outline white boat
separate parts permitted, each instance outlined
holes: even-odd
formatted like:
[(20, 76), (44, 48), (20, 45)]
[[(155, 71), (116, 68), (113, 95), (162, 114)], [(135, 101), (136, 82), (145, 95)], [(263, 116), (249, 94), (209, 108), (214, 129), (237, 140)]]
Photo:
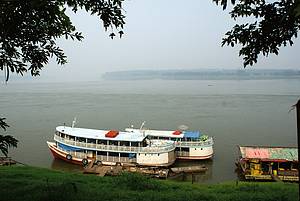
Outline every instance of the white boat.
[(165, 141), (150, 139), (147, 138), (147, 136), (140, 132), (121, 132), (113, 130), (101, 130), (69, 127), (63, 126), (58, 126), (54, 135), (54, 142), (47, 142), (49, 148), (55, 158), (59, 158), (65, 161), (76, 164), (81, 164), (85, 165), (94, 159), (99, 163), (106, 165), (114, 165), (118, 163), (123, 164), (133, 164), (143, 166), (170, 166), (176, 161), (175, 150), (175, 143), (172, 141)]
[(175, 148), (176, 156), (179, 159), (188, 159), (195, 160), (208, 159), (213, 157), (213, 138), (206, 135), (202, 135), (199, 131), (194, 131), (172, 130), (174, 131), (168, 130), (151, 130), (143, 128), (144, 122), (139, 129), (131, 128), (126, 128), (125, 131), (133, 133), (142, 133), (148, 136), (149, 139), (164, 140), (170, 141), (169, 140), (175, 141), (176, 150)]

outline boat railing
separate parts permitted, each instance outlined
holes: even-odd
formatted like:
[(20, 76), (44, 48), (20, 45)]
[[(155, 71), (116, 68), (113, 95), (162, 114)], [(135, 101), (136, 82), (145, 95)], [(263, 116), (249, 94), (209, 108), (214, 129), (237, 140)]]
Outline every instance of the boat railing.
[(111, 151), (126, 152), (145, 153), (152, 153), (169, 152), (175, 149), (175, 145), (174, 143), (162, 146), (154, 146), (140, 147), (124, 146), (110, 145), (100, 144), (90, 143), (80, 142), (63, 138), (59, 136), (55, 135), (54, 136), (54, 140), (68, 145), (75, 146), (81, 148), (89, 148), (104, 151)]
[(177, 147), (192, 146), (212, 146), (213, 144), (213, 138), (211, 137), (206, 140), (204, 142), (203, 140), (195, 141), (177, 141), (176, 144)]
[(190, 156), (189, 152), (187, 151), (176, 151), (177, 156), (183, 157), (186, 156)]
[[(136, 162), (136, 158), (123, 157), (113, 156), (98, 155), (96, 156), (96, 160), (98, 160), (104, 162), (120, 162), (129, 163)], [(81, 159), (89, 157), (89, 154), (72, 151), (69, 151), (69, 155), (70, 154), (74, 157)]]

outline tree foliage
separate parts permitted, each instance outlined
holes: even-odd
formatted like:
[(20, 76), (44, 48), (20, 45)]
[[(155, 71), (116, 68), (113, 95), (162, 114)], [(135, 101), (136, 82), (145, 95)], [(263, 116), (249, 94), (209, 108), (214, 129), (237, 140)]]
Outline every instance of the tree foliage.
[[(300, 0), (278, 0), (274, 1), (258, 0), (229, 0), (234, 5), (230, 13), (231, 17), (235, 20), (242, 17), (245, 17), (249, 19), (249, 23), (237, 24), (231, 30), (227, 32), (222, 40), (222, 46), (227, 45), (234, 46), (239, 43), (242, 47), (239, 52), (239, 55), (243, 57), (244, 63), (244, 67), (257, 63), (258, 57), (261, 53), (264, 57), (270, 54), (274, 54), (278, 55), (280, 47), (289, 45), (292, 46), (294, 38), (297, 37), (297, 34), (300, 28)], [(219, 5), (223, 6), (223, 10), (227, 8), (228, 0), (212, 0)]]
[(67, 8), (76, 13), (80, 9), (84, 10), (92, 15), (96, 15), (103, 23), (105, 30), (110, 29), (109, 37), (114, 38), (116, 30), (121, 37), (123, 33), (124, 18), (122, 6), (123, 0), (2, 0), (0, 3), (0, 70), (5, 71), (6, 75), (6, 81), (8, 81), (10, 73), (15, 73), (23, 75), (24, 73), (29, 72), (34, 76), (39, 75), (40, 71), (48, 62), (50, 57), (55, 57), (58, 65), (67, 63), (66, 56), (61, 48), (56, 44), (56, 39), (63, 37), (69, 39), (81, 41), (83, 37), (81, 33), (77, 31), (68, 15)]
[[(6, 156), (8, 155), (8, 151), (10, 147), (17, 147), (18, 140), (16, 140), (13, 136), (9, 135), (0, 135), (0, 151)], [(5, 122), (5, 118), (0, 118), (0, 127), (4, 130), (6, 130), (7, 126), (8, 127), (10, 126)]]

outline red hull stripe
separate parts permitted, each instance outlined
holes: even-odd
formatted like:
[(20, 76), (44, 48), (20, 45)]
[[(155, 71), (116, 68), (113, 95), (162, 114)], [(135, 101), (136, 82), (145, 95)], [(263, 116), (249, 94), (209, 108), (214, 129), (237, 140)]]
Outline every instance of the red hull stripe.
[(65, 161), (71, 163), (79, 165), (82, 165), (82, 163), (81, 159), (76, 158), (72, 157), (72, 160), (70, 160), (66, 159), (67, 154), (62, 151), (59, 150), (55, 147), (50, 145), (49, 148), (51, 152), (54, 157)]

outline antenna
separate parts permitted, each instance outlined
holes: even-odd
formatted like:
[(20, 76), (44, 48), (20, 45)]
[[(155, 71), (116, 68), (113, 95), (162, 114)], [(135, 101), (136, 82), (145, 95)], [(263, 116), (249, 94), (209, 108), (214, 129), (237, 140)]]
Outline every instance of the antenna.
[(74, 120), (72, 122), (72, 127), (73, 129), (76, 123), (76, 117), (74, 117)]
[(143, 121), (143, 122), (140, 127), (140, 130), (142, 130), (144, 125), (145, 125), (146, 121)]

